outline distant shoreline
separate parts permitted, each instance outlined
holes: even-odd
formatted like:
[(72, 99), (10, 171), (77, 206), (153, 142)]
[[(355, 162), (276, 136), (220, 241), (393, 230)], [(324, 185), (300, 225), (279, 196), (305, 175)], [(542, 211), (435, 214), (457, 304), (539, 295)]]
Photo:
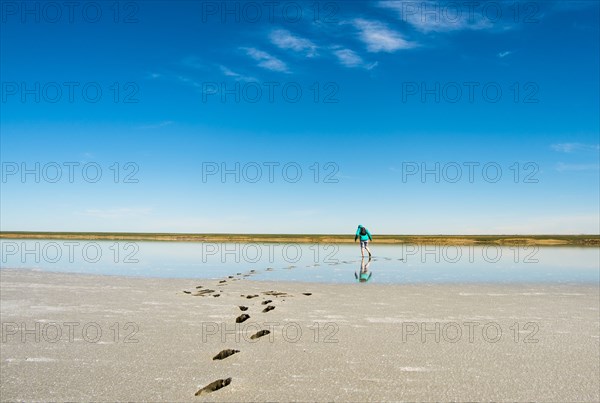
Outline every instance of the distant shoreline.
[[(15, 231), (1, 231), (0, 238), (23, 239), (59, 239), (152, 241), (207, 242), (230, 242), (253, 243), (259, 242), (272, 243), (337, 243), (342, 244), (355, 242), (352, 234), (345, 235), (335, 234), (328, 235), (318, 234), (203, 234), (179, 233), (157, 233), (83, 232), (37, 232)], [(494, 245), (555, 246), (574, 246), (589, 247), (600, 246), (600, 235), (374, 235), (374, 242), (381, 244), (411, 244), (434, 245)]]

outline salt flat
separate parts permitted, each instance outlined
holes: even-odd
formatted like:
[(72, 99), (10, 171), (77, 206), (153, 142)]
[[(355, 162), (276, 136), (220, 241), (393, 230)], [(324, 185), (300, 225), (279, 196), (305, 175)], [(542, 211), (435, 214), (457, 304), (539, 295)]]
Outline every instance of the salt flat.
[[(0, 271), (2, 338), (0, 364), (1, 376), (1, 400), (200, 401), (251, 401), (280, 400), (325, 401), (434, 400), (600, 401), (599, 289), (593, 284), (330, 284), (256, 281), (238, 274), (216, 280), (160, 279), (83, 275), (4, 269)], [(196, 392), (215, 381), (230, 378), (232, 382), (218, 390), (195, 397)], [(224, 349), (240, 350), (220, 361), (212, 358)], [(271, 331), (261, 338), (250, 338), (260, 330)], [(235, 323), (242, 313), (250, 316), (246, 321)], [(263, 313), (267, 305), (276, 308)]]

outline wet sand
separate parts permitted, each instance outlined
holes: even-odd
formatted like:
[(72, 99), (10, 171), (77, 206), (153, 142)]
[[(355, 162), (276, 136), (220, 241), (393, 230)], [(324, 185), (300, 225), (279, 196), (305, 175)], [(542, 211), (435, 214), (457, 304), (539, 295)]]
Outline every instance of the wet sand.
[[(430, 285), (326, 284), (253, 281), (250, 271), (214, 280), (150, 279), (53, 273), (5, 269), (0, 271), (0, 309), (2, 326), (0, 400), (195, 401), (326, 401), (435, 400), (600, 401), (599, 289), (597, 285), (521, 284), (440, 284)], [(271, 332), (261, 337), (251, 337), (263, 329)]]

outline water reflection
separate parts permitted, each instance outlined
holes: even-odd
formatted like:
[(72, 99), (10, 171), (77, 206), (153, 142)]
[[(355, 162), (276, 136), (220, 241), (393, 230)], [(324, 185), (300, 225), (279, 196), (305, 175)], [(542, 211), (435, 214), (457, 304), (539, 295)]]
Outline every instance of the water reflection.
[(365, 263), (365, 259), (363, 255), (361, 262), (359, 273), (355, 272), (354, 274), (357, 281), (363, 283), (368, 281), (371, 279), (372, 273), (369, 269), (369, 265), (371, 264), (372, 260), (371, 255)]
[[(377, 257), (363, 261), (354, 244), (296, 244), (169, 242), (141, 242), (69, 240), (34, 240), (0, 239), (1, 256), (0, 268), (19, 268), (61, 272), (171, 278), (220, 278), (240, 272), (256, 271), (251, 280), (300, 281), (331, 283), (373, 282), (380, 283), (408, 283), (499, 282), (508, 283), (541, 282), (598, 283), (600, 279), (600, 248), (510, 246), (488, 245), (484, 246), (377, 245)], [(373, 262), (376, 266), (377, 275), (373, 276), (371, 271)]]

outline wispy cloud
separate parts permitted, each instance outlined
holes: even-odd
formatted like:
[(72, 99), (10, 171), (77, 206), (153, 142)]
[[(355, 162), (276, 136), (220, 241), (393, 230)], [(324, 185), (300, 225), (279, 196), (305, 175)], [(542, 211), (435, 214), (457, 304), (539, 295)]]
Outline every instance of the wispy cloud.
[(600, 170), (600, 164), (568, 164), (560, 162), (556, 165), (556, 170), (560, 172), (573, 171), (596, 171)]
[(176, 75), (176, 79), (185, 84), (190, 85), (194, 87), (199, 88), (203, 86), (198, 82), (195, 80), (185, 76), (178, 75), (177, 77)]
[(221, 64), (220, 68), (222, 72), (225, 76), (235, 77), (239, 77), (241, 75), (239, 74), (234, 72), (228, 68), (222, 65)]
[(566, 153), (583, 152), (581, 151), (588, 152), (596, 152), (600, 151), (600, 145), (598, 144), (569, 143), (559, 143), (557, 144), (551, 144), (551, 148), (555, 151)]
[(272, 31), (269, 37), (272, 43), (282, 49), (295, 51), (296, 52), (301, 53), (308, 57), (313, 57), (317, 55), (316, 51), (318, 47), (313, 42), (308, 39), (297, 36), (286, 30), (282, 29), (279, 29)]
[(239, 73), (235, 72), (227, 67), (222, 65), (219, 65), (220, 69), (224, 76), (231, 77), (237, 80), (242, 81), (256, 81), (256, 79), (252, 77), (243, 75)]
[(396, 12), (400, 20), (411, 25), (417, 30), (424, 33), (435, 32), (446, 32), (462, 30), (477, 30), (491, 28), (494, 26), (488, 18), (487, 20), (482, 12), (473, 12), (466, 3), (462, 8), (460, 3), (453, 3), (454, 7), (443, 7), (444, 3), (437, 1), (405, 2), (406, 1), (379, 1), (378, 6), (392, 10)]
[(502, 51), (504, 52), (500, 52), (496, 55), (500, 58), (503, 58), (507, 56), (508, 56), (514, 52), (508, 51)]
[(407, 49), (415, 47), (416, 43), (405, 40), (401, 34), (391, 29), (382, 22), (357, 18), (352, 21), (352, 25), (359, 31), (359, 37), (361, 41), (365, 43), (369, 52), (385, 52), (392, 53), (401, 49)]
[(253, 59), (258, 62), (258, 66), (269, 70), (278, 72), (289, 73), (289, 70), (287, 66), (284, 62), (268, 53), (258, 49), (254, 48), (250, 48), (242, 47), (241, 49), (245, 51), (247, 55)]
[(377, 66), (379, 63), (375, 62), (367, 64), (357, 53), (350, 49), (344, 48), (333, 50), (333, 53), (338, 59), (341, 64), (347, 67), (353, 68), (360, 67), (370, 70)]

